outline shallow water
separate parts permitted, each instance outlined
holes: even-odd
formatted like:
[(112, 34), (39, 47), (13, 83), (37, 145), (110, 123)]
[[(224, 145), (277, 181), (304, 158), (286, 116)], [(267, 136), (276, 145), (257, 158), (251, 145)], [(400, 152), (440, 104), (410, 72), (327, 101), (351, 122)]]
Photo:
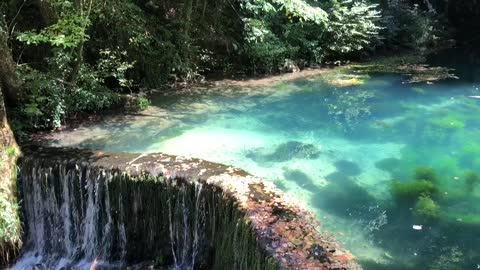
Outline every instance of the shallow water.
[[(449, 80), (428, 84), (424, 83), (408, 84), (404, 76), (396, 74), (370, 74), (362, 84), (354, 86), (337, 86), (328, 82), (334, 78), (343, 78), (344, 74), (314, 77), (276, 84), (269, 87), (238, 90), (227, 89), (180, 96), (153, 96), (153, 106), (142, 115), (110, 118), (100, 123), (80, 127), (75, 130), (52, 135), (52, 144), (131, 152), (158, 152), (195, 157), (236, 166), (276, 183), (278, 187), (296, 197), (317, 214), (325, 229), (337, 233), (341, 242), (355, 254), (365, 269), (478, 269), (480, 262), (480, 186), (468, 184), (463, 174), (469, 170), (480, 172), (480, 100), (471, 96), (480, 96), (480, 84), (470, 77), (465, 81), (458, 72), (459, 80)], [(432, 166), (437, 176), (435, 182), (438, 192), (430, 196), (437, 206), (435, 218), (430, 219), (422, 218), (414, 209), (419, 199), (415, 197), (413, 201), (394, 199), (391, 192), (393, 178), (406, 183), (412, 179), (417, 166)]]

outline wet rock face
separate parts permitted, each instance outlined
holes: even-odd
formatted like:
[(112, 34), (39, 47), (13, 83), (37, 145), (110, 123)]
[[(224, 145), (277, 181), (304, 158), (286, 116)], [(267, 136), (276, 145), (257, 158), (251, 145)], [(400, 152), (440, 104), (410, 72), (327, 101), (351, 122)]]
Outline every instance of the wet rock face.
[[(196, 159), (184, 158), (162, 154), (133, 154), (73, 149), (41, 148), (26, 149), (21, 164), (20, 187), (23, 197), (27, 240), (23, 255), (13, 269), (25, 270), (21, 263), (31, 267), (45, 267), (49, 269), (59, 269), (58, 264), (65, 265), (64, 269), (86, 269), (96, 258), (99, 262), (97, 269), (127, 269), (133, 265), (147, 265), (155, 261), (156, 269), (171, 269), (214, 270), (233, 269), (245, 270), (302, 269), (338, 269), (361, 270), (351, 254), (340, 247), (331, 234), (317, 230), (320, 225), (311, 213), (299, 206), (297, 202), (279, 191), (272, 183), (264, 181), (236, 168)], [(296, 142), (280, 145), (280, 152), (293, 149), (293, 156), (304, 156), (317, 148)]]
[(316, 244), (315, 245), (311, 245), (313, 246), (309, 249), (309, 257), (318, 260), (323, 263), (330, 263), (330, 259), (329, 259), (327, 251), (322, 247)]

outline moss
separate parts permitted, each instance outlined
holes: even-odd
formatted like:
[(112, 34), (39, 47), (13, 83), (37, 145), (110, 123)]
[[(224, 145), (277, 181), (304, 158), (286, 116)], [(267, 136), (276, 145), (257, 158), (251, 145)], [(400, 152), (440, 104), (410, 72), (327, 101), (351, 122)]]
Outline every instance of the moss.
[(460, 157), (463, 162), (474, 161), (477, 159), (477, 162), (480, 166), (480, 161), (478, 161), (480, 153), (480, 143), (477, 141), (472, 140), (464, 142), (460, 148)]
[(478, 170), (480, 170), (480, 158), (476, 158), (472, 160), (472, 167)]
[(455, 215), (451, 217), (451, 218), (457, 222), (460, 222), (469, 225), (480, 226), (480, 215), (476, 214), (466, 214), (462, 215)]
[[(196, 269), (225, 269), (226, 264), (236, 269), (269, 270), (278, 269), (278, 260), (271, 258), (258, 242), (250, 221), (243, 210), (230, 197), (220, 190), (206, 184), (200, 187), (196, 182), (183, 179), (168, 179), (147, 174), (132, 176), (116, 170), (104, 170), (90, 165), (64, 164), (56, 165), (50, 161), (25, 160), (20, 165), (26, 172), (35, 174), (45, 172), (45, 181), (35, 181), (36, 177), (26, 174), (22, 175), (22, 192), (26, 198), (32, 198), (32, 192), (40, 189), (32, 188), (41, 182), (41, 189), (55, 195), (41, 198), (48, 201), (48, 197), (56, 197), (61, 202), (64, 198), (62, 187), (67, 176), (71, 184), (68, 187), (72, 196), (72, 225), (78, 228), (82, 227), (86, 215), (84, 210), (91, 194), (95, 194), (95, 206), (98, 210), (95, 221), (98, 228), (110, 226), (111, 234), (104, 234), (104, 230), (96, 230), (98, 242), (106, 243), (100, 252), (113, 261), (124, 260), (128, 265), (146, 261), (152, 262), (159, 267), (172, 265), (174, 261), (172, 250), (176, 255), (178, 260), (188, 261), (193, 259), (191, 254), (195, 254)], [(55, 241), (48, 240), (45, 246), (50, 246), (46, 253), (60, 252)], [(64, 221), (49, 217), (49, 227), (62, 228)], [(27, 222), (35, 222), (35, 215), (27, 209), (25, 216)], [(58, 213), (63, 204), (52, 205), (57, 210), (46, 214)], [(35, 202), (27, 199), (24, 205), (25, 209), (32, 208), (27, 205)], [(197, 233), (198, 243), (192, 242)], [(51, 232), (45, 229), (46, 236)], [(108, 205), (110, 211), (105, 210)]]
[(420, 54), (416, 54), (407, 54), (399, 56), (380, 58), (374, 61), (371, 61), (367, 64), (362, 64), (350, 65), (343, 68), (343, 70), (356, 70), (357, 72), (372, 73), (393, 73), (404, 74), (409, 77), (408, 83), (431, 82), (451, 78), (457, 78), (452, 74), (450, 73), (450, 69), (443, 67), (433, 67), (423, 64), (426, 60), (424, 56)]
[(392, 195), (398, 204), (405, 203), (413, 203), (421, 196), (427, 196), (432, 197), (438, 195), (438, 189), (433, 182), (425, 180), (418, 180), (414, 181), (404, 182), (397, 181), (393, 181), (391, 187), (391, 191)]
[(430, 223), (436, 221), (440, 218), (440, 208), (430, 197), (426, 195), (423, 195), (418, 198), (417, 204), (416, 202), (413, 212), (415, 218), (418, 222), (423, 223)]
[(470, 193), (474, 191), (474, 190), (480, 183), (480, 176), (477, 172), (473, 171), (466, 171), (464, 175), (465, 185), (466, 191)]
[(355, 86), (363, 85), (365, 82), (369, 77), (368, 75), (364, 74), (360, 75), (348, 74), (343, 74), (330, 79), (327, 79), (327, 82), (331, 85), (340, 87)]
[(434, 183), (438, 181), (437, 176), (435, 171), (432, 167), (424, 166), (420, 166), (416, 168), (414, 174), (414, 179), (417, 180), (423, 180)]
[(451, 179), (460, 175), (461, 174), (461, 170), (459, 167), (458, 160), (454, 157), (447, 155), (441, 155), (444, 153), (436, 153), (433, 155), (431, 155), (437, 157), (432, 161), (432, 165), (436, 168), (440, 168), (438, 170), (438, 174), (443, 175), (441, 176), (445, 179)]
[(449, 115), (442, 117), (438, 118), (434, 118), (431, 122), (434, 126), (444, 129), (461, 129), (465, 127), (465, 124), (463, 120), (457, 115)]
[(15, 164), (18, 153), (17, 147), (13, 145), (0, 149), (0, 268), (14, 258), (21, 245), (21, 232), (22, 234), (19, 212), (19, 208), (16, 197), (16, 166)]

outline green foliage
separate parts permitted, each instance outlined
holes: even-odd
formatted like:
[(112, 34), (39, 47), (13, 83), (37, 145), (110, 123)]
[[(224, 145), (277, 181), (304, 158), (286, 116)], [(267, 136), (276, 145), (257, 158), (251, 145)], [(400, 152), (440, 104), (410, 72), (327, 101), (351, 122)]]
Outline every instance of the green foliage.
[(392, 181), (391, 192), (393, 197), (399, 204), (404, 203), (413, 203), (421, 196), (435, 197), (438, 193), (438, 188), (432, 182), (424, 180), (420, 180), (418, 181), (417, 180), (413, 181), (404, 182), (398, 181)]
[[(121, 103), (118, 93), (132, 93), (144, 88), (158, 88), (166, 84), (192, 83), (200, 80), (210, 72), (225, 71), (239, 73), (273, 73), (295, 67), (315, 66), (331, 61), (342, 60), (360, 56), (375, 49), (382, 42), (387, 46), (415, 46), (419, 43), (430, 43), (438, 38), (438, 16), (434, 12), (399, 1), (392, 0), (379, 6), (376, 1), (247, 0), (238, 2), (224, 1), (159, 1), (106, 0), (101, 3), (91, 0), (40, 0), (45, 9), (39, 9), (37, 4), (26, 3), (25, 8), (18, 13), (19, 0), (1, 4), (7, 14), (8, 25), (13, 27), (15, 59), (22, 65), (21, 76), (26, 85), (22, 98), (22, 102), (16, 112), (21, 118), (15, 124), (31, 128), (50, 128), (60, 126), (67, 118), (83, 112), (95, 112)], [(347, 122), (355, 119), (359, 114), (369, 114), (368, 107), (354, 107), (341, 110)], [(354, 78), (338, 80), (338, 83), (359, 84), (361, 80)], [(356, 100), (345, 99), (345, 103), (360, 102), (365, 98), (360, 95), (352, 95)]]
[(473, 171), (466, 171), (464, 175), (465, 187), (468, 193), (469, 192), (473, 192), (476, 187), (480, 184), (480, 176), (477, 172)]
[(97, 64), (98, 76), (103, 79), (104, 84), (108, 78), (113, 78), (118, 81), (120, 87), (122, 87), (130, 89), (133, 85), (133, 80), (127, 78), (126, 74), (128, 70), (132, 69), (134, 67), (134, 63), (126, 62), (128, 61), (122, 60), (127, 57), (127, 52), (125, 51), (120, 52), (116, 51), (112, 51), (108, 49), (99, 51), (101, 56)]
[(0, 250), (7, 243), (17, 243), (20, 241), (21, 231), (21, 227), (19, 217), (18, 215), (19, 207), (16, 203), (12, 203), (10, 199), (6, 196), (7, 192), (0, 190)]
[(53, 46), (65, 48), (72, 48), (77, 46), (89, 38), (85, 31), (90, 24), (90, 20), (87, 13), (86, 15), (83, 13), (90, 12), (84, 10), (83, 4), (92, 6), (92, 0), (89, 3), (85, 0), (78, 0), (82, 4), (78, 9), (73, 0), (49, 0), (48, 3), (52, 5), (52, 7), (56, 9), (59, 16), (57, 22), (45, 28), (38, 32), (28, 31), (19, 34), (17, 38), (28, 45), (32, 44), (37, 45), (42, 43), (46, 43)]
[(72, 117), (79, 113), (90, 112), (95, 112), (118, 105), (121, 101), (120, 96), (100, 84), (100, 80), (88, 65), (83, 65), (79, 73), (79, 77), (76, 84), (72, 85), (61, 79), (52, 76), (57, 75), (53, 68), (50, 73), (46, 73), (24, 66), (19, 70), (22, 81), (24, 90), (21, 103), (15, 111), (17, 118), (21, 121), (21, 125), (16, 128), (26, 128), (47, 129), (60, 127), (68, 117)]
[(380, 34), (384, 39), (385, 47), (406, 47), (416, 49), (420, 49), (426, 47), (432, 47), (448, 34), (441, 17), (433, 8), (423, 9), (416, 4), (412, 5), (408, 1), (394, 0), (387, 0), (382, 7), (383, 20), (383, 29)]
[(432, 167), (424, 166), (420, 166), (416, 168), (414, 174), (414, 179), (419, 180), (424, 180), (432, 183), (436, 183), (438, 179), (435, 171)]
[(376, 5), (369, 4), (365, 1), (342, 1), (331, 11), (330, 22), (328, 29), (329, 34), (326, 40), (330, 40), (328, 48), (333, 55), (341, 56), (342, 54), (349, 53), (366, 49), (373, 49), (376, 44), (379, 40), (379, 32), (381, 28), (379, 25), (380, 13)]
[(245, 27), (245, 43), (241, 55), (247, 59), (247, 67), (252, 67), (253, 72), (265, 73), (279, 70), (282, 64), (287, 60), (293, 61), (300, 65), (315, 65), (324, 63), (326, 59), (332, 59), (343, 57), (347, 54), (360, 51), (369, 48), (374, 48), (378, 40), (379, 22), (380, 14), (375, 5), (371, 5), (364, 1), (342, 1), (330, 6), (314, 2), (300, 0), (294, 1), (268, 0), (251, 0), (241, 5), (247, 17), (243, 19)]
[(248, 57), (248, 61), (254, 73), (270, 73), (278, 71), (286, 58), (288, 54), (287, 49), (283, 43), (268, 30), (264, 29), (262, 32), (259, 27), (258, 29), (251, 29), (252, 36), (247, 36), (248, 39), (256, 40), (255, 42), (247, 43), (244, 48), (244, 52)]
[(423, 195), (418, 198), (417, 204), (416, 202), (413, 212), (414, 216), (419, 222), (426, 223), (434, 222), (440, 218), (440, 208), (430, 197), (426, 195)]
[(150, 100), (144, 97), (135, 97), (131, 102), (130, 106), (131, 110), (136, 111), (142, 111), (148, 108), (151, 104)]

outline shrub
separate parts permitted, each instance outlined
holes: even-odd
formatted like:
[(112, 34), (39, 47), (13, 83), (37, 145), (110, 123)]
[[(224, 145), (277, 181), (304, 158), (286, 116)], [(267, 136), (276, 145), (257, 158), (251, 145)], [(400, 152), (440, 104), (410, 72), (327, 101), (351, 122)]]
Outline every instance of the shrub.
[(137, 97), (133, 99), (131, 103), (131, 110), (136, 111), (142, 111), (146, 109), (150, 106), (151, 103), (150, 100), (144, 97)]
[(432, 8), (423, 9), (418, 5), (411, 5), (408, 1), (396, 0), (387, 0), (382, 7), (383, 20), (383, 28), (380, 34), (384, 39), (385, 47), (405, 47), (415, 49), (419, 49), (427, 47), (435, 46), (438, 42), (447, 33), (445, 25), (442, 21), (442, 17)]
[(55, 76), (57, 74), (53, 72), (42, 72), (25, 66), (19, 70), (23, 85), (22, 101), (15, 111), (15, 116), (21, 124), (21, 127), (40, 129), (50, 129), (60, 127), (64, 122), (66, 118), (73, 117), (78, 113), (91, 112), (95, 112), (116, 106), (120, 104), (120, 96), (104, 86), (100, 83), (101, 79), (97, 75), (88, 65), (83, 65), (80, 71), (79, 78), (77, 84), (72, 85)]

